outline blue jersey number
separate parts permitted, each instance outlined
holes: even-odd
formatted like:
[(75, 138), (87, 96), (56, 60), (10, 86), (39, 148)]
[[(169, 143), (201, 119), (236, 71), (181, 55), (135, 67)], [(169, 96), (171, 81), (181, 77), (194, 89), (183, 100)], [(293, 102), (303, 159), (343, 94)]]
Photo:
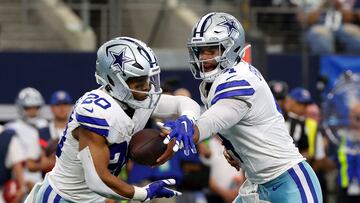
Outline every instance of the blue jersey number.
[(281, 108), (278, 103), (275, 97), (274, 98), (275, 104), (278, 112), (281, 114), (282, 114), (282, 112)]
[(98, 106), (104, 109), (106, 109), (110, 107), (111, 107), (110, 101), (109, 103), (105, 98), (103, 98), (99, 97), (99, 95), (92, 93), (90, 94), (88, 94), (86, 98), (83, 100), (82, 104), (88, 104), (93, 103)]
[(122, 166), (123, 166), (126, 160), (127, 144), (127, 142), (125, 141), (119, 144), (116, 143), (109, 146), (110, 154), (110, 159), (108, 167), (109, 171), (110, 170), (113, 175), (118, 176), (121, 171)]
[(249, 69), (255, 76), (259, 78), (260, 82), (263, 78), (260, 72), (254, 67), (250, 65), (249, 64)]
[(56, 151), (56, 156), (59, 158), (60, 157), (62, 152), (62, 148), (64, 145), (65, 139), (66, 141), (66, 136), (68, 128), (68, 124), (73, 120), (72, 117), (72, 116), (74, 112), (74, 110), (73, 110), (70, 115), (68, 122), (66, 125), (65, 130), (64, 128), (63, 134), (60, 139), (59, 143), (58, 143)]

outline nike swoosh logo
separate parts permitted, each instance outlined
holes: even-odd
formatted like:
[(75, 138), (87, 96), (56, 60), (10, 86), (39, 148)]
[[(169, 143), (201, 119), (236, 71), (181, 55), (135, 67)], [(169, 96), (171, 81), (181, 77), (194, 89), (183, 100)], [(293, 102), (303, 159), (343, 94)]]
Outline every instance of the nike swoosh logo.
[(226, 81), (236, 76), (237, 75), (234, 75), (230, 76), (230, 77), (226, 79)]
[(280, 184), (274, 186), (273, 185), (272, 190), (275, 191), (284, 183), (280, 183)]
[(187, 132), (187, 125), (186, 121), (183, 121), (180, 123), (184, 124), (185, 129)]
[(84, 107), (82, 108), (91, 113), (93, 113), (94, 109), (92, 108), (86, 108)]

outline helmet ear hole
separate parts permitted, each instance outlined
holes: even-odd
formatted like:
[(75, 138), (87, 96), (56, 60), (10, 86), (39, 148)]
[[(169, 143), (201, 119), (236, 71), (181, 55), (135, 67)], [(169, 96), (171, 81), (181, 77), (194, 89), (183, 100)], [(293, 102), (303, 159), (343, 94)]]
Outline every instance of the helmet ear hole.
[(234, 49), (234, 52), (237, 53), (239, 51), (240, 47), (239, 45), (238, 47)]

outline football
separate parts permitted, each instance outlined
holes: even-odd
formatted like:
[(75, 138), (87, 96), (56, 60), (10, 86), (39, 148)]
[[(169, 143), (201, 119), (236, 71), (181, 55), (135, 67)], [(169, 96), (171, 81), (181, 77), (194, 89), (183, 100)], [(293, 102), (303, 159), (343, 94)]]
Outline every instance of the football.
[(129, 158), (138, 164), (150, 166), (155, 165), (157, 158), (159, 158), (165, 151), (167, 147), (167, 145), (163, 144), (163, 140), (164, 138), (160, 136), (160, 132), (159, 130), (151, 129), (144, 129), (140, 131), (139, 131), (133, 135), (130, 141), (128, 150)]

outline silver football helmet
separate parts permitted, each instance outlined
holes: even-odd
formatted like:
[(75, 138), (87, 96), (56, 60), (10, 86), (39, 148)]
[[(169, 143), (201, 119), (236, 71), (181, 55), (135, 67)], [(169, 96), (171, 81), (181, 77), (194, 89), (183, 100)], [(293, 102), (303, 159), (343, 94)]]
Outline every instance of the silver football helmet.
[(18, 107), (18, 108), (23, 109), (27, 107), (42, 107), (44, 104), (44, 100), (40, 92), (34, 88), (30, 87), (26, 87), (20, 91), (16, 99), (16, 103)]
[[(243, 27), (237, 19), (230, 14), (218, 12), (212, 12), (202, 17), (193, 28), (191, 37), (188, 43), (188, 46), (190, 58), (190, 67), (193, 74), (196, 79), (200, 79), (211, 82), (226, 69), (231, 67), (238, 63), (244, 55), (245, 47), (245, 33)], [(202, 47), (214, 47), (218, 47), (220, 55), (210, 60), (215, 60), (217, 64), (216, 68), (207, 72), (204, 71), (203, 63), (209, 60), (202, 60), (199, 58)]]
[[(160, 68), (156, 57), (153, 51), (144, 43), (138, 40), (128, 37), (120, 37), (111, 40), (103, 44), (98, 50), (97, 54), (96, 71), (95, 76), (98, 84), (103, 85), (107, 90), (111, 96), (118, 100), (126, 103), (133, 108), (153, 108), (157, 103), (162, 91), (160, 87)], [(140, 77), (143, 76), (148, 76), (149, 78), (150, 91), (146, 92), (130, 89), (126, 82), (130, 77)], [(145, 100), (141, 101), (134, 99), (132, 92), (139, 92), (147, 94), (148, 96)]]
[(15, 102), (18, 108), (19, 113), (22, 118), (27, 122), (31, 124), (36, 124), (37, 117), (39, 115), (36, 115), (36, 116), (31, 118), (26, 116), (25, 111), (26, 108), (31, 107), (37, 107), (39, 108), (43, 106), (44, 104), (44, 100), (41, 94), (37, 89), (30, 87), (26, 87), (19, 92)]

